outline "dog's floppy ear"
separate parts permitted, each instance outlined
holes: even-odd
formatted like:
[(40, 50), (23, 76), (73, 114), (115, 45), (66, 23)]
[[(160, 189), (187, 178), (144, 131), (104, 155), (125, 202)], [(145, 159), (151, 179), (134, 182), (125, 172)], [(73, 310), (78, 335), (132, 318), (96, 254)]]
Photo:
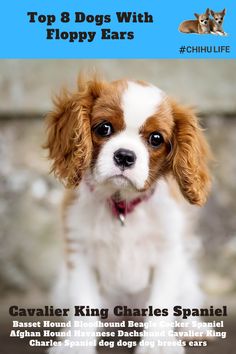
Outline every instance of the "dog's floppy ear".
[(210, 177), (207, 165), (210, 154), (209, 148), (198, 122), (197, 118), (192, 110), (173, 101), (171, 101), (174, 121), (174, 129), (172, 145), (173, 145), (172, 158), (172, 171), (184, 196), (191, 204), (202, 205), (206, 202), (207, 197), (210, 187)]
[(77, 90), (73, 93), (65, 91), (54, 99), (54, 107), (53, 111), (49, 113), (46, 119), (47, 129), (47, 140), (43, 148), (49, 149), (49, 158), (52, 159), (52, 167), (51, 171), (69, 188), (77, 187), (86, 169), (90, 166), (92, 153), (92, 146), (90, 120), (90, 115), (94, 102), (99, 97), (104, 83), (95, 79), (90, 81), (79, 80)]
[(200, 15), (196, 13), (194, 13), (194, 15), (198, 20)]

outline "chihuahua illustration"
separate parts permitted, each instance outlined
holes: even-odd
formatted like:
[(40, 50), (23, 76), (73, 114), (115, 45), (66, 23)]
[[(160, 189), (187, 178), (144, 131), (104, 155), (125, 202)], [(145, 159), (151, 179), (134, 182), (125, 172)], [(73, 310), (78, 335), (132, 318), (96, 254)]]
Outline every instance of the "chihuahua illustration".
[(205, 13), (200, 15), (196, 13), (194, 14), (197, 19), (198, 20), (187, 20), (182, 22), (179, 27), (179, 31), (183, 33), (193, 33), (204, 34), (208, 34), (211, 32), (210, 29), (210, 10), (211, 9), (207, 8)]
[(212, 10), (210, 11), (212, 16), (212, 19), (210, 19), (210, 31), (211, 33), (216, 35), (227, 36), (227, 34), (223, 29), (223, 25), (224, 17), (226, 13), (226, 9), (224, 9), (220, 12), (215, 12)]

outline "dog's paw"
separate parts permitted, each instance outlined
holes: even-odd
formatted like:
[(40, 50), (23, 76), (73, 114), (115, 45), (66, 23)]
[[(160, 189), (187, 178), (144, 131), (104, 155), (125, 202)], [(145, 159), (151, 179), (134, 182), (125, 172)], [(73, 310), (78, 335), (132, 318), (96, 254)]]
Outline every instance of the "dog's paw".
[(50, 347), (47, 351), (46, 353), (49, 354), (63, 354), (63, 349), (65, 354), (65, 349), (64, 347), (60, 347), (54, 346), (56, 347)]
[(219, 36), (227, 36), (227, 34), (228, 33), (219, 31), (217, 32)]
[(70, 348), (63, 346), (57, 347), (52, 347), (47, 350), (47, 354), (95, 354), (97, 353), (95, 348), (91, 347), (85, 348), (84, 347)]
[(140, 346), (139, 345), (135, 351), (135, 354), (184, 354), (185, 352), (185, 351), (184, 347), (178, 346), (179, 347), (171, 346), (158, 346), (156, 342), (155, 345), (155, 346), (151, 348), (151, 347)]

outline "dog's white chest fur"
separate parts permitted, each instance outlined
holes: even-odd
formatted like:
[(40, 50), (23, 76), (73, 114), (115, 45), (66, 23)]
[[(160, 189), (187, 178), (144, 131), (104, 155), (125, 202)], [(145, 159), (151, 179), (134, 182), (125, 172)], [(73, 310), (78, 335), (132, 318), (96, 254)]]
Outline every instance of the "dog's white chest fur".
[[(155, 251), (154, 250), (155, 246), (152, 240), (151, 228), (147, 227), (145, 231), (141, 222), (131, 223), (130, 220), (126, 220), (126, 224), (122, 226), (117, 219), (114, 226), (109, 228), (100, 235), (95, 242), (94, 254), (96, 265), (101, 282), (101, 286), (106, 293), (136, 293), (146, 288), (149, 282), (151, 270), (153, 264)], [(144, 218), (143, 222), (148, 226), (152, 221), (148, 218)], [(128, 215), (128, 219), (132, 215)], [(106, 241), (105, 237), (109, 238)]]
[[(67, 225), (70, 234), (69, 239), (77, 240), (93, 268), (96, 272), (102, 292), (108, 295), (131, 294), (135, 294), (147, 289), (151, 282), (152, 272), (153, 268), (168, 261), (168, 256), (172, 247), (178, 243), (179, 248), (179, 240), (183, 232), (183, 215), (179, 206), (177, 207), (176, 203), (171, 197), (166, 182), (160, 181), (153, 195), (150, 199), (144, 201), (131, 213), (127, 215), (124, 227), (112, 214), (106, 202), (100, 200), (89, 190), (85, 193), (84, 189), (81, 194), (70, 207), (67, 214)], [(87, 187), (82, 185), (82, 189)], [(74, 257), (78, 257), (75, 253)]]

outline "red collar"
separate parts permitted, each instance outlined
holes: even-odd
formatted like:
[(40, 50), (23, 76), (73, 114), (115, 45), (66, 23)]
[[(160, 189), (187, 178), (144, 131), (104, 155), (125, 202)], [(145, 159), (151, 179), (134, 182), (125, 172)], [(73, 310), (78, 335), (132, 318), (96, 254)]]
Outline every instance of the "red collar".
[(127, 202), (126, 200), (121, 200), (116, 197), (118, 196), (108, 198), (107, 201), (111, 211), (114, 217), (119, 219), (122, 225), (124, 225), (126, 216), (130, 213), (134, 211), (134, 210), (141, 202), (146, 201), (149, 199), (154, 192), (153, 188), (149, 193), (144, 195), (140, 197), (135, 198), (132, 200)]
[[(126, 224), (125, 223), (125, 219), (128, 214), (133, 212), (134, 210), (141, 202), (146, 201), (153, 195), (155, 188), (152, 188), (150, 191), (143, 195), (139, 197), (137, 197), (128, 202), (124, 200), (119, 199), (119, 195), (117, 194), (116, 194), (111, 197), (107, 198), (107, 203), (110, 209), (112, 214), (115, 218), (119, 219), (122, 225)], [(89, 188), (92, 193), (94, 191), (94, 187), (90, 184), (88, 180), (86, 180), (86, 184)]]

